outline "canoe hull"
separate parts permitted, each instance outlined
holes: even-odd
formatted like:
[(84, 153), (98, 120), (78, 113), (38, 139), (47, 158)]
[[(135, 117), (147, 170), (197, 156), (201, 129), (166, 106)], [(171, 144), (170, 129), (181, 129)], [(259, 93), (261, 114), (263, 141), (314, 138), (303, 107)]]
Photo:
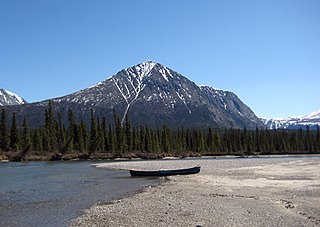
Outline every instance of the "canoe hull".
[(159, 177), (164, 176), (181, 175), (196, 174), (200, 172), (200, 168), (202, 167), (194, 167), (192, 168), (184, 169), (168, 170), (150, 171), (144, 171), (130, 170), (131, 177), (132, 176), (139, 176), (143, 177), (148, 176), (157, 176)]

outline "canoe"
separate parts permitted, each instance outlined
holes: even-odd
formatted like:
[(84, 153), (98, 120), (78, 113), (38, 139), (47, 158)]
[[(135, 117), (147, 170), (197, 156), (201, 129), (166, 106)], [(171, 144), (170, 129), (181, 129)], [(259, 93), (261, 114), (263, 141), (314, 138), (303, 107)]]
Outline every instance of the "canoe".
[(196, 174), (200, 172), (200, 166), (198, 166), (196, 167), (184, 169), (166, 170), (151, 171), (147, 171), (131, 170), (130, 171), (131, 176), (143, 176), (141, 177), (150, 176), (160, 176), (158, 177), (164, 176), (179, 175)]

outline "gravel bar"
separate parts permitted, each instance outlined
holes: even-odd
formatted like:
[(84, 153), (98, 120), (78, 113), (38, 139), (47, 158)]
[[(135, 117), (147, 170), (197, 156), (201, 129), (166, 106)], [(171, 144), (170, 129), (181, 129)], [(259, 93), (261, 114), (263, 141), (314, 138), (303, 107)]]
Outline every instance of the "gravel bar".
[(163, 181), (162, 185), (146, 188), (137, 194), (108, 204), (98, 204), (85, 211), (82, 216), (72, 221), (70, 226), (208, 226), (320, 226), (320, 158), (286, 157), (284, 158), (241, 158), (193, 159), (171, 160), (110, 162), (97, 165), (98, 167), (111, 169), (126, 170), (132, 169), (151, 170), (185, 168), (201, 165), (201, 172), (195, 175), (175, 176), (167, 177), (168, 181)]

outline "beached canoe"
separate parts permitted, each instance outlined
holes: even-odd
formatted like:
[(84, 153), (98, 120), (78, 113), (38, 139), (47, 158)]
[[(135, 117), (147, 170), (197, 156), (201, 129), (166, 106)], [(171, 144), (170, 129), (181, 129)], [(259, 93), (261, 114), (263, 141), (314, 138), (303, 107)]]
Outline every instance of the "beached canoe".
[(164, 176), (179, 175), (196, 174), (200, 172), (200, 166), (198, 166), (196, 167), (184, 169), (166, 170), (151, 171), (147, 171), (131, 170), (130, 171), (131, 176), (139, 176), (143, 177), (148, 176)]

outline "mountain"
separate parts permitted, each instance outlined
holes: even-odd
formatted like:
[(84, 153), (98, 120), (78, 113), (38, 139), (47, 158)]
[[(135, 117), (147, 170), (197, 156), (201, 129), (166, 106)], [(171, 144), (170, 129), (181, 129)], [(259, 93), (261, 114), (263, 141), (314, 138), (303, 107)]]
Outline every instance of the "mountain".
[[(161, 64), (151, 61), (147, 61), (122, 70), (113, 76), (93, 86), (66, 96), (52, 99), (52, 103), (57, 112), (64, 113), (62, 117), (66, 122), (66, 113), (70, 110), (75, 111), (77, 119), (84, 119), (88, 120), (91, 110), (100, 117), (104, 116), (109, 122), (113, 122), (113, 109), (117, 113), (123, 123), (127, 113), (131, 122), (136, 125), (141, 124), (153, 127), (160, 126), (166, 124), (170, 127), (186, 126), (187, 127), (205, 127), (224, 128), (226, 127), (241, 128), (245, 127), (252, 128), (263, 126), (261, 121), (234, 93), (215, 89), (209, 86), (199, 86), (185, 77)], [(44, 110), (47, 106), (48, 100), (45, 101), (21, 106), (9, 109), (17, 112), (21, 115), (28, 115), (32, 125), (42, 122)]]
[(17, 105), (19, 105), (27, 103), (24, 99), (12, 92), (0, 88), (0, 106)]
[(311, 129), (316, 129), (318, 124), (320, 127), (320, 110), (310, 113), (310, 114), (298, 117), (277, 118), (273, 119), (262, 119), (263, 121), (269, 129), (300, 129), (298, 128), (306, 129), (307, 125)]

